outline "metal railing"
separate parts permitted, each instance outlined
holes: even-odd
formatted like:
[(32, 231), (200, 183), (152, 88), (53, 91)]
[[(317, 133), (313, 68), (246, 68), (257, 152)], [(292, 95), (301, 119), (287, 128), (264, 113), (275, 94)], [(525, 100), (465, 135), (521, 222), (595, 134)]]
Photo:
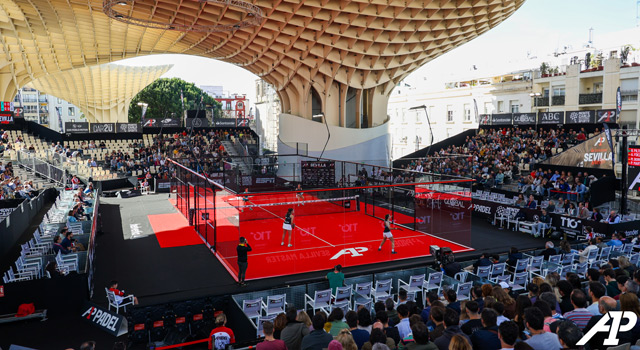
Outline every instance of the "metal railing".
[(538, 97), (534, 99), (535, 106), (549, 106), (549, 98), (547, 97)]
[(565, 96), (563, 95), (560, 95), (556, 96), (552, 96), (552, 101), (551, 99), (552, 105), (564, 105), (565, 103)]
[(53, 181), (62, 186), (66, 186), (68, 182), (66, 171), (61, 167), (56, 166), (43, 159), (38, 158), (34, 153), (22, 150), (17, 152), (17, 164), (38, 175)]
[(602, 93), (593, 93), (591, 94), (580, 94), (579, 97), (579, 104), (595, 104), (602, 103)]

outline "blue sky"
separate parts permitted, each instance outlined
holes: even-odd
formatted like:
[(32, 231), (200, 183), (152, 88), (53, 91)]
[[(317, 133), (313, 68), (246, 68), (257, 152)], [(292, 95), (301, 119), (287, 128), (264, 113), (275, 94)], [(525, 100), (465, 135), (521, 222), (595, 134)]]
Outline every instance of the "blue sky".
[[(472, 41), (447, 53), (422, 67), (407, 79), (409, 81), (418, 77), (438, 72), (468, 69), (474, 64), (487, 66), (492, 65), (500, 66), (502, 62), (525, 58), (528, 51), (540, 56), (553, 52), (557, 47), (569, 44), (576, 46), (587, 42), (589, 28), (594, 27), (594, 37), (636, 27), (636, 0), (527, 0), (520, 9), (500, 25)], [(222, 85), (227, 92), (247, 94), (252, 104), (255, 100), (255, 76), (242, 68), (226, 63), (210, 59), (177, 55), (158, 55), (125, 60), (128, 65), (147, 65), (174, 64), (174, 68), (167, 73), (165, 77), (178, 77), (199, 85)]]

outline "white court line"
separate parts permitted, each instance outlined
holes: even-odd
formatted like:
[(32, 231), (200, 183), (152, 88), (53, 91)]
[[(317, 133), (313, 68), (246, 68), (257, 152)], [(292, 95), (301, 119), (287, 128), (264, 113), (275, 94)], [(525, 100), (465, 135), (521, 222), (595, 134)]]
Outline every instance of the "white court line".
[[(304, 248), (288, 250), (280, 251), (274, 251), (262, 253), (254, 254), (249, 254), (252, 256), (269, 255), (279, 253), (283, 253), (301, 251), (313, 249), (319, 249), (325, 247), (310, 247), (308, 248)], [(362, 241), (354, 242), (338, 244), (337, 246), (353, 245), (357, 244), (366, 243), (379, 242), (383, 239), (376, 239), (378, 240)], [(423, 234), (420, 235), (410, 236), (407, 237), (395, 238), (396, 242), (398, 240), (412, 238), (423, 237)], [(227, 258), (237, 258), (237, 256), (224, 257)], [(334, 247), (336, 246), (331, 245)]]

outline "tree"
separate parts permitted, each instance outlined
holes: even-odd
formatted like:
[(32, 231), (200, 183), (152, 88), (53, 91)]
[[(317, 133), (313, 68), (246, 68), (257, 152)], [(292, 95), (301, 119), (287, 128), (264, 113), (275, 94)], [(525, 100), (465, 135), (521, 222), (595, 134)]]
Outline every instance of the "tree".
[(155, 81), (137, 94), (132, 100), (129, 107), (129, 122), (134, 123), (140, 122), (142, 111), (142, 107), (137, 105), (140, 101), (149, 105), (144, 118), (177, 118), (182, 119), (183, 113), (181, 98), (181, 90), (183, 93), (185, 110), (194, 109), (213, 109), (213, 115), (219, 115), (222, 104), (193, 84), (178, 78), (163, 78)]

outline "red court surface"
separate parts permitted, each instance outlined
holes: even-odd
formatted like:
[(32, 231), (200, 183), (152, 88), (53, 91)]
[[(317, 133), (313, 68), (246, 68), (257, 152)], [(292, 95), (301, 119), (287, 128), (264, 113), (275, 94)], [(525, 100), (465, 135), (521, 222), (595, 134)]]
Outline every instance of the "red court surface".
[(161, 248), (166, 248), (191, 245), (203, 244), (202, 238), (198, 234), (193, 227), (188, 225), (186, 218), (180, 213), (173, 213), (171, 214), (148, 215), (148, 219)]
[[(366, 214), (363, 204), (357, 211), (353, 200), (351, 209), (346, 210), (335, 204), (329, 203), (307, 203), (303, 205), (294, 204), (239, 210), (237, 206), (241, 206), (245, 203), (235, 195), (221, 195), (219, 192), (216, 196), (216, 213), (217, 229), (216, 256), (237, 280), (237, 264), (236, 247), (240, 236), (245, 237), (253, 250), (249, 254), (249, 266), (246, 279), (248, 280), (327, 270), (338, 264), (344, 267), (372, 264), (428, 256), (430, 244), (451, 248), (454, 253), (472, 251), (473, 249), (450, 241), (406, 228), (401, 228), (391, 231), (395, 239), (396, 254), (391, 254), (391, 243), (387, 241), (380, 252), (378, 248), (382, 239), (383, 221)], [(292, 247), (287, 247), (287, 237), (284, 246), (281, 245), (283, 217), (288, 207), (294, 207), (299, 214), (295, 216), (295, 227), (292, 237)], [(286, 194), (275, 197), (252, 196), (247, 204), (264, 204), (296, 201), (295, 194)], [(395, 221), (399, 223), (413, 221), (411, 217), (396, 213)], [(178, 203), (177, 208), (186, 213), (186, 203)], [(213, 233), (208, 233), (205, 239), (213, 245)], [(305, 194), (304, 201), (318, 199), (310, 194)], [(211, 203), (199, 203), (198, 208), (212, 207)], [(376, 216), (380, 216), (385, 209), (376, 207)], [(200, 201), (208, 202), (213, 198), (209, 197)], [(372, 206), (368, 205), (366, 210), (370, 212)], [(212, 220), (213, 211), (209, 210), (210, 215)]]

